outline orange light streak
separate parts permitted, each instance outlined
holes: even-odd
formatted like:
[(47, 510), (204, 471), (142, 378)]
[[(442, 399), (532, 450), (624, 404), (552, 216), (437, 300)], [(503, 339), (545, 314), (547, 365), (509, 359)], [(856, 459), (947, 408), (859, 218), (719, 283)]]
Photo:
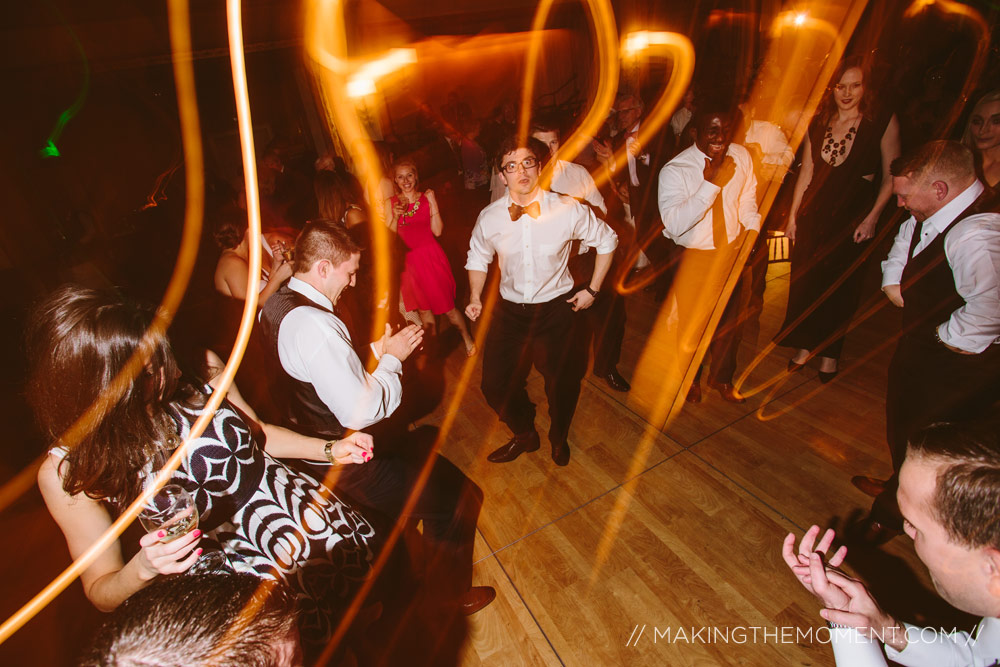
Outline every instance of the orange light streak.
[[(170, 0), (168, 7), (171, 43), (174, 56), (174, 71), (185, 158), (187, 198), (181, 246), (172, 276), (152, 323), (139, 347), (111, 383), (108, 389), (67, 431), (59, 440), (67, 446), (75, 446), (91, 430), (91, 425), (104, 416), (108, 408), (116, 402), (147, 362), (154, 345), (163, 338), (187, 287), (197, 254), (202, 225), (204, 198), (204, 175), (202, 169), (202, 152), (191, 55), (188, 9), (183, 0)], [(55, 579), (0, 626), (0, 643), (4, 642), (79, 576), (101, 554), (114, 543), (141, 510), (143, 505), (169, 478), (179, 465), (192, 439), (199, 437), (224, 396), (220, 393), (212, 396), (203, 414), (192, 427), (191, 433), (165, 465), (150, 488), (132, 503), (95, 542)]]

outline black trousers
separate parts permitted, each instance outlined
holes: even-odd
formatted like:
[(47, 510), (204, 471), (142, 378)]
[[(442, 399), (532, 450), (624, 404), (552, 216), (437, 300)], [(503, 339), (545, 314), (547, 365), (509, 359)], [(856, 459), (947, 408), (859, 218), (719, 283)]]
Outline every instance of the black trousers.
[(587, 327), (587, 336), (591, 337), (594, 358), (593, 371), (596, 375), (603, 376), (615, 369), (619, 363), (625, 330), (626, 316), (624, 298), (610, 286), (599, 294), (593, 305), (583, 312)]
[[(363, 506), (373, 509), (394, 521), (402, 517), (423, 522), (423, 534), (429, 554), (427, 575), (434, 590), (444, 598), (453, 598), (467, 591), (471, 586), (474, 536), (483, 498), (482, 490), (446, 458), (430, 452), (433, 461), (430, 474), (412, 509), (404, 515), (402, 510), (419, 476), (425, 459), (420, 456), (378, 455), (377, 448), (375, 457), (366, 464), (343, 466), (334, 487), (335, 492), (342, 493)], [(322, 476), (328, 467), (315, 466), (314, 470)], [(418, 443), (417, 450), (427, 450)]]
[(901, 339), (889, 366), (886, 402), (886, 418), (887, 438), (894, 472), (882, 493), (875, 500), (872, 507), (872, 517), (890, 527), (901, 529), (901, 520), (896, 499), (899, 471), (905, 457), (908, 440), (921, 428), (935, 422), (972, 420), (983, 416), (1000, 396), (1000, 348), (997, 344), (977, 355), (966, 355), (952, 352), (928, 335), (907, 335)]
[(586, 363), (577, 330), (578, 315), (566, 301), (574, 291), (542, 304), (518, 304), (500, 299), (485, 344), (483, 355), (482, 391), (488, 403), (516, 436), (534, 432), (535, 407), (526, 392), (526, 378), (533, 364), (543, 376), (551, 421), (549, 435), (550, 443), (558, 445), (566, 442), (572, 417), (579, 397), (581, 382)]

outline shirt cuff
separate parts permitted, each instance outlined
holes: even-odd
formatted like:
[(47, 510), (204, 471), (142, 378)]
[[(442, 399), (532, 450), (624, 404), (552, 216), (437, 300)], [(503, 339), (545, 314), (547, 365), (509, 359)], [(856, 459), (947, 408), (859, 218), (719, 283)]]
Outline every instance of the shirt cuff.
[(377, 370), (383, 370), (401, 375), (402, 369), (402, 362), (392, 354), (387, 353), (380, 356)]
[(470, 271), (479, 271), (484, 273), (488, 272), (488, 264), (477, 261), (469, 259), (464, 268)]

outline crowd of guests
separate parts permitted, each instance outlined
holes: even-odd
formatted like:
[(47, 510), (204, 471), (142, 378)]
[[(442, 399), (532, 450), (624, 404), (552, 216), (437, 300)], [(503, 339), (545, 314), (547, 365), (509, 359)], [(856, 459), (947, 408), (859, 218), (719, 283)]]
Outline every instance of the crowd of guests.
[[(171, 479), (194, 495), (199, 527), (176, 539), (132, 527), (81, 575), (84, 591), (97, 608), (116, 611), (87, 664), (114, 664), (102, 655), (166, 650), (183, 630), (181, 608), (206, 618), (188, 664), (215, 664), (249, 638), (277, 664), (295, 664), (300, 638), (307, 654), (323, 650), (358, 591), (378, 576), (354, 625), (388, 617), (408, 589), (443, 616), (475, 613), (495, 599), (493, 588), (473, 585), (472, 544), (484, 494), (447, 458), (428, 451), (435, 434), (413, 430), (412, 400), (421, 393), (420, 368), (439, 339), (442, 314), (459, 338), (463, 356), (482, 358), (482, 394), (511, 436), (486, 458), (504, 464), (542, 446), (525, 380), (533, 366), (542, 374), (551, 423), (547, 436), (554, 465), (569, 465), (571, 424), (587, 368), (616, 392), (631, 391), (619, 367), (626, 323), (624, 284), (643, 284), (676, 313), (679, 361), (694, 357), (713, 310), (723, 309), (708, 346), (707, 387), (732, 404), (746, 401), (734, 384), (743, 327), (763, 293), (768, 223), (758, 210), (765, 185), (779, 186), (795, 160), (783, 128), (709, 91), (691, 90), (666, 126), (645, 133), (644, 103), (634, 94), (619, 95), (611, 118), (574, 162), (557, 158), (563, 134), (576, 123), (565, 115), (537, 112), (526, 137), (515, 132), (511, 103), (481, 121), (457, 95), (440, 109), (438, 140), (413, 148), (376, 142), (383, 175), (376, 188), (364, 188), (339, 157), (317, 160), (311, 204), (280, 206), (281, 155), (271, 151), (263, 157), (265, 226), (258, 322), (243, 369), (202, 436), (194, 441)], [(969, 474), (966, 458), (996, 476), (997, 440), (932, 423), (975, 419), (993, 409), (1000, 390), (1000, 222), (992, 189), (1000, 178), (1000, 93), (987, 93), (974, 104), (963, 140), (902, 147), (898, 120), (878, 100), (865, 63), (849, 58), (838, 69), (804, 141), (783, 233), (793, 241), (788, 306), (776, 343), (792, 349), (787, 372), (798, 373), (815, 357), (823, 384), (837, 377), (845, 337), (863, 292), (865, 257), (893, 198), (909, 211), (883, 267), (883, 292), (903, 313), (903, 331), (889, 371), (888, 438), (895, 474), (887, 481), (858, 476), (856, 483), (876, 496), (871, 516), (851, 530), (859, 543), (878, 544), (907, 529), (934, 575), (939, 565), (916, 537), (938, 529), (976, 553), (998, 554), (1000, 543), (951, 517), (942, 479)], [(65, 285), (37, 307), (28, 330), (31, 401), (44, 432), (55, 442), (38, 475), (43, 497), (76, 558), (144, 491), (186, 436), (217, 384), (246, 292), (250, 267), (246, 212), (236, 201), (213, 213), (220, 254), (213, 281), (225, 324), (199, 357), (180, 359), (167, 338), (147, 338), (153, 310), (119, 293)], [(794, 537), (785, 542), (784, 558), (804, 585), (823, 599), (831, 622), (862, 628), (902, 628), (895, 620), (865, 612), (874, 604), (862, 587), (836, 570), (845, 557), (813, 529), (794, 552)], [(383, 223), (398, 241), (391, 261), (396, 276), (388, 293), (376, 292), (367, 255), (374, 225)], [(481, 350), (468, 324), (482, 317), (490, 266), (499, 273), (499, 297)], [(388, 542), (394, 524), (411, 531), (421, 522), (420, 559), (400, 559)], [(445, 218), (462, 245), (469, 292), (463, 304), (450, 245), (441, 243)], [(58, 440), (92, 404), (91, 428), (71, 447)], [(179, 579), (168, 576), (193, 571), (206, 550), (224, 555), (225, 567)], [(994, 599), (961, 607), (995, 621), (1000, 612)], [(142, 369), (123, 386), (118, 379), (135, 353), (143, 357)], [(221, 595), (228, 604), (190, 607), (202, 592)], [(685, 399), (702, 402), (700, 363)], [(906, 660), (905, 642), (886, 642), (902, 664), (940, 664)], [(296, 607), (297, 630), (284, 622), (290, 605)], [(370, 343), (375, 319), (391, 323)], [(974, 516), (995, 521), (995, 506)], [(157, 598), (178, 606), (149, 609)]]

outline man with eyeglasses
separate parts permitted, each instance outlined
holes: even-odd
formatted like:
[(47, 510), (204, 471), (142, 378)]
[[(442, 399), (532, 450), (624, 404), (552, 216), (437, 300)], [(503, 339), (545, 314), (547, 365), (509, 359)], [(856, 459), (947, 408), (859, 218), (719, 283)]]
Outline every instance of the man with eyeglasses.
[[(514, 436), (487, 457), (490, 462), (505, 463), (541, 447), (534, 423), (535, 408), (526, 391), (526, 378), (533, 363), (543, 376), (551, 421), (549, 436), (553, 461), (561, 467), (569, 463), (568, 431), (577, 402), (586, 361), (576, 339), (576, 312), (590, 308), (601, 288), (617, 244), (617, 235), (587, 207), (571, 198), (539, 188), (540, 159), (548, 149), (535, 139), (521, 140), (511, 134), (500, 143), (498, 167), (508, 193), (485, 208), (479, 216), (471, 238), (467, 262), (471, 292), (465, 315), (475, 322), (482, 312), (482, 294), (490, 264), (497, 255), (500, 272), (500, 295), (483, 351), (482, 391), (487, 401)], [(581, 289), (576, 289), (567, 266), (574, 239), (598, 252), (590, 282)]]

